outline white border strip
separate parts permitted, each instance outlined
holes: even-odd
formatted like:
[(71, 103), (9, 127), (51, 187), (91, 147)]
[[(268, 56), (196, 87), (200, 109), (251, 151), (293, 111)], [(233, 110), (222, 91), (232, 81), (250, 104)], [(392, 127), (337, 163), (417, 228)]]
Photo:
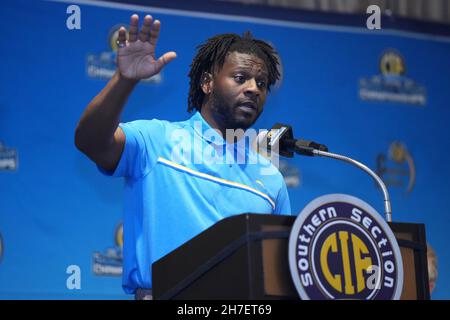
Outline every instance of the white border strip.
[(136, 11), (156, 13), (177, 16), (192, 17), (204, 19), (212, 19), (245, 23), (250, 23), (301, 29), (317, 30), (322, 31), (352, 33), (361, 34), (389, 36), (397, 36), (422, 40), (430, 40), (450, 43), (450, 37), (446, 36), (428, 35), (415, 32), (392, 30), (393, 29), (377, 31), (369, 30), (362, 26), (361, 28), (355, 27), (331, 25), (316, 23), (308, 23), (288, 21), (264, 18), (258, 18), (249, 16), (231, 15), (193, 11), (170, 9), (130, 4), (119, 3), (104, 1), (82, 0), (46, 0), (44, 1), (96, 6), (98, 7)]
[(173, 162), (159, 156), (157, 162), (164, 164), (171, 167), (188, 173), (198, 177), (202, 178), (222, 184), (234, 187), (248, 191), (260, 196), (267, 200), (271, 205), (274, 210), (275, 208), (275, 202), (267, 195), (255, 189), (245, 185), (220, 178), (207, 174), (193, 170), (189, 168)]

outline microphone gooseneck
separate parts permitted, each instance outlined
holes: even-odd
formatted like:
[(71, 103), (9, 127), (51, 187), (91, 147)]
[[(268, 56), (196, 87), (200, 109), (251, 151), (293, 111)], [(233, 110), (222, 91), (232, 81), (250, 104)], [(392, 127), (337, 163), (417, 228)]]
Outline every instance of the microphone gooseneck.
[(343, 161), (351, 164), (361, 169), (372, 177), (375, 181), (380, 187), (382, 191), (384, 199), (385, 217), (388, 222), (392, 222), (392, 212), (389, 194), (387, 189), (384, 183), (380, 177), (372, 170), (368, 167), (360, 162), (348, 157), (334, 153), (322, 151), (321, 150), (313, 149), (312, 152), (314, 156), (318, 156), (331, 158)]
[(384, 201), (385, 217), (388, 222), (392, 222), (392, 212), (389, 194), (387, 189), (384, 183), (378, 175), (368, 167), (360, 162), (349, 157), (329, 152), (327, 146), (311, 141), (293, 138), (293, 132), (291, 126), (278, 123), (274, 125), (272, 129), (259, 139), (258, 143), (262, 142), (269, 154), (273, 152), (285, 157), (293, 157), (294, 153), (307, 156), (320, 156), (335, 159), (349, 163), (364, 171), (372, 177), (382, 190)]

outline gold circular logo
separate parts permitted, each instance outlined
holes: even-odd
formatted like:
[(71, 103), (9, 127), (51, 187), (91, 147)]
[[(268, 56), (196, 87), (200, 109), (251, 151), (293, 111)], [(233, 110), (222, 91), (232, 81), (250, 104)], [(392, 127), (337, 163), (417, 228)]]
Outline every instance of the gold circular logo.
[(398, 163), (401, 163), (405, 161), (407, 154), (407, 152), (403, 144), (397, 141), (393, 141), (390, 146), (389, 151), (390, 158), (394, 161)]
[(381, 58), (380, 63), (380, 65), (381, 73), (385, 75), (401, 75), (405, 73), (405, 67), (404, 60), (399, 53), (396, 52), (392, 50), (385, 52)]

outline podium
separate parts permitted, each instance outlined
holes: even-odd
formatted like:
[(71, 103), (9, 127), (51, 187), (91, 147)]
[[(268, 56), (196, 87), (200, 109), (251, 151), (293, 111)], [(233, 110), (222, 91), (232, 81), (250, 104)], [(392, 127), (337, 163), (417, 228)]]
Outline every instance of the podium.
[[(289, 234), (296, 217), (292, 216), (257, 214), (248, 213), (230, 217), (220, 221), (157, 261), (152, 265), (153, 299), (237, 299), (264, 300), (269, 299), (284, 300), (300, 299), (292, 280), (289, 267), (288, 250)], [(399, 223), (389, 223), (400, 247), (404, 271), (404, 282), (401, 300), (429, 299), (428, 272), (427, 266), (425, 229), (423, 224)]]

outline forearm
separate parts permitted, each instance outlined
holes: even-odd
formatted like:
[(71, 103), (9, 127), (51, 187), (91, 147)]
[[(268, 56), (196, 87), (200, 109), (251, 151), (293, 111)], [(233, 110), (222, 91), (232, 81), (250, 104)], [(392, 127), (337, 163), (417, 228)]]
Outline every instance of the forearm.
[(124, 108), (126, 102), (138, 81), (124, 78), (119, 72), (116, 72), (109, 82), (95, 98), (91, 101), (81, 117), (76, 129), (75, 138), (75, 143), (78, 148), (85, 153), (91, 150), (101, 150), (108, 147), (112, 142), (114, 138), (114, 134), (118, 126), (120, 120), (120, 116)]

